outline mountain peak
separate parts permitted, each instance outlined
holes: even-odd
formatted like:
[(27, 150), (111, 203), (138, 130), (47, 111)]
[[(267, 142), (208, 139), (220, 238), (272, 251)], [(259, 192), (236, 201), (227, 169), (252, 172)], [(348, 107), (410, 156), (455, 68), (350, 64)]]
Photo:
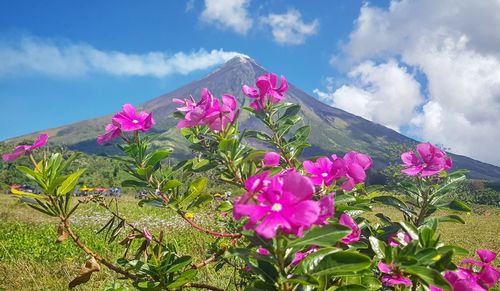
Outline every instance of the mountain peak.
[(248, 56), (244, 54), (238, 54), (227, 61), (219, 68), (230, 67), (236, 67), (244, 65), (248, 65), (260, 68), (260, 69), (264, 70), (264, 68), (255, 61), (255, 60)]

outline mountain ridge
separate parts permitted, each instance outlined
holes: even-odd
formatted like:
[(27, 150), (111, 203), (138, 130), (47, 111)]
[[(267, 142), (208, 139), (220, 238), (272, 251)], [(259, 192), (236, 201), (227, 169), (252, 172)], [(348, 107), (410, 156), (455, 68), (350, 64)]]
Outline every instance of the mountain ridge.
[[(416, 141), (380, 124), (375, 123), (337, 108), (326, 105), (290, 83), (289, 88), (285, 95), (288, 102), (301, 104), (303, 120), (300, 124), (310, 124), (312, 128), (310, 142), (312, 146), (303, 151), (305, 156), (326, 155), (343, 153), (354, 150), (370, 154), (373, 158), (375, 168), (381, 169), (390, 162), (399, 163), (399, 154), (403, 148), (408, 148), (415, 145)], [(206, 76), (150, 100), (138, 106), (141, 110), (152, 111), (156, 122), (154, 131), (161, 134), (158, 145), (168, 145), (173, 147), (178, 157), (183, 158), (187, 157), (191, 154), (186, 142), (175, 127), (177, 121), (171, 116), (178, 105), (172, 102), (172, 98), (186, 98), (191, 95), (198, 100), (202, 88), (207, 87), (216, 97), (226, 93), (235, 95), (240, 106), (248, 106), (250, 99), (242, 94), (241, 85), (254, 85), (257, 78), (266, 72), (264, 68), (252, 59), (244, 56), (236, 56)], [(66, 144), (69, 148), (93, 154), (113, 154), (117, 152), (114, 146), (98, 146), (95, 140), (96, 136), (104, 132), (104, 126), (110, 121), (112, 114), (42, 131), (48, 133), (51, 137), (51, 144)], [(500, 179), (500, 167), (481, 162), (464, 156), (452, 154), (456, 169), (463, 168), (469, 169), (471, 178), (485, 179), (489, 180)], [(250, 119), (246, 113), (241, 115), (241, 124), (243, 128), (263, 129), (254, 119)], [(31, 138), (38, 133), (34, 133), (8, 140), (6, 142), (18, 142), (23, 139)]]

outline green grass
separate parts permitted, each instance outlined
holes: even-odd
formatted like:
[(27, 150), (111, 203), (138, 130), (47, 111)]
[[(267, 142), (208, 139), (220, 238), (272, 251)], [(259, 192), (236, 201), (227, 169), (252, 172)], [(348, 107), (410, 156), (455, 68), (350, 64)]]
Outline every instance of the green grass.
[[(61, 244), (54, 244), (57, 234), (57, 220), (49, 218), (40, 214), (9, 196), (0, 194), (0, 290), (67, 290), (67, 285), (78, 272), (82, 264), (89, 258), (69, 240)], [(146, 227), (156, 233), (160, 230), (164, 231), (167, 240), (175, 244), (180, 254), (192, 254), (195, 262), (205, 260), (207, 250), (206, 244), (214, 239), (193, 229), (173, 212), (167, 210), (145, 206), (139, 207), (136, 199), (125, 197), (120, 200), (119, 207), (121, 215), (131, 221), (136, 222), (137, 227), (141, 228)], [(85, 243), (93, 250), (112, 261), (120, 258), (124, 250), (116, 241), (109, 245), (103, 234), (96, 235), (96, 232), (111, 216), (96, 205), (89, 204), (81, 207), (72, 221), (74, 229)], [(115, 282), (121, 282), (114, 273), (102, 268), (88, 283), (79, 286), (77, 290), (101, 290)], [(215, 272), (211, 266), (200, 270), (198, 277), (207, 283), (224, 288), (230, 279), (231, 275), (228, 270), (224, 269)], [(194, 219), (199, 224), (218, 230), (219, 228), (208, 214), (197, 214)]]
[[(59, 244), (54, 243), (57, 236), (57, 220), (41, 215), (8, 195), (0, 194), (0, 290), (67, 290), (67, 285), (78, 272), (87, 257), (69, 241)], [(206, 244), (214, 239), (193, 229), (173, 212), (164, 209), (138, 206), (136, 199), (125, 197), (119, 201), (120, 213), (139, 228), (147, 227), (155, 232), (163, 230), (168, 241), (176, 244), (178, 251), (182, 254), (190, 254), (194, 256), (194, 261), (201, 261), (206, 257)], [(468, 214), (463, 214), (466, 225), (449, 223), (441, 224), (439, 228), (443, 240), (447, 243), (461, 246), (473, 253), (476, 248), (488, 248), (500, 253), (500, 208), (481, 207)], [(111, 217), (104, 210), (94, 204), (88, 204), (81, 207), (72, 221), (75, 230), (86, 244), (111, 261), (118, 259), (122, 254), (123, 248), (115, 242), (109, 245), (103, 235), (94, 234)], [(115, 282), (121, 282), (114, 273), (103, 267), (101, 272), (95, 273), (89, 282), (78, 287), (78, 290), (101, 290)], [(223, 269), (217, 272), (210, 266), (200, 271), (200, 281), (222, 288), (226, 287), (233, 273), (228, 269)], [(213, 210), (195, 216), (196, 222), (215, 230), (221, 230), (213, 218)], [(366, 215), (370, 219), (376, 219), (374, 213), (381, 212), (395, 219), (401, 219), (396, 211), (387, 207), (376, 207), (374, 212)]]

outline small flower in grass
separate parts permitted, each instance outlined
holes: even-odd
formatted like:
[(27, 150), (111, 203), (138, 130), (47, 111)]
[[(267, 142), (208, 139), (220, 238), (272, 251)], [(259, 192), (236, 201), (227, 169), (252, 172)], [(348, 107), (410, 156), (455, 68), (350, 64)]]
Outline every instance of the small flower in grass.
[(268, 152), (264, 155), (263, 160), (263, 165), (267, 167), (274, 167), (279, 166), (281, 157), (280, 154), (279, 154), (275, 152)]
[(248, 216), (249, 220), (243, 229), (250, 229), (254, 228), (258, 234), (266, 238), (273, 238), (276, 234), (277, 230), (281, 229), (284, 233), (293, 234), (300, 237), (303, 231), (308, 229), (317, 221), (320, 214), (320, 207), (318, 202), (311, 199), (314, 193), (314, 186), (309, 178), (302, 176), (294, 170), (271, 177), (268, 187), (261, 187), (261, 179), (254, 179), (253, 183), (249, 183), (250, 189), (262, 189), (257, 194), (256, 199), (251, 199), (249, 193), (256, 193), (248, 192), (243, 196), (248, 199), (240, 199), (233, 208), (234, 216), (237, 220), (243, 216)]
[(404, 164), (405, 169), (400, 171), (410, 176), (416, 176), (420, 174), (424, 177), (435, 175), (440, 173), (444, 170), (449, 170), (452, 166), (452, 160), (445, 152), (430, 143), (419, 143), (416, 148), (418, 156), (412, 151), (406, 152), (401, 155), (401, 158)]
[(263, 247), (257, 249), (257, 253), (264, 256), (268, 256), (270, 254), (269, 250), (268, 250), (265, 248), (261, 248)]
[(407, 286), (411, 286), (412, 284), (411, 280), (408, 278), (403, 276), (403, 274), (398, 270), (396, 266), (392, 264), (388, 265), (384, 263), (381, 261), (378, 265), (378, 269), (384, 274), (381, 279), (382, 284), (385, 286), (403, 285)]
[(194, 213), (190, 212), (189, 212), (185, 214), (185, 217), (189, 219), (192, 219), (194, 217)]
[(361, 232), (358, 226), (352, 217), (347, 214), (343, 213), (344, 214), (341, 214), (339, 219), (339, 223), (348, 227), (352, 229), (352, 232), (341, 240), (342, 243), (347, 244), (351, 244), (351, 243), (359, 241), (360, 239)]
[(256, 99), (249, 105), (253, 108), (258, 111), (263, 110), (261, 109), (265, 108), (266, 101), (276, 104), (280, 102), (284, 99), (284, 94), (288, 89), (288, 84), (285, 77), (281, 76), (281, 83), (278, 88), (278, 79), (276, 75), (272, 73), (268, 73), (261, 76), (257, 79), (256, 84), (257, 88), (251, 87), (243, 84), (242, 90), (244, 94), (251, 98)]
[(20, 157), (20, 156), (25, 154), (29, 154), (35, 149), (43, 146), (47, 143), (48, 139), (48, 134), (40, 134), (35, 140), (33, 144), (31, 145), (17, 145), (12, 153), (3, 154), (2, 157), (4, 161), (13, 161)]
[(144, 238), (149, 241), (152, 241), (153, 239), (152, 235), (147, 228), (144, 228), (143, 231)]

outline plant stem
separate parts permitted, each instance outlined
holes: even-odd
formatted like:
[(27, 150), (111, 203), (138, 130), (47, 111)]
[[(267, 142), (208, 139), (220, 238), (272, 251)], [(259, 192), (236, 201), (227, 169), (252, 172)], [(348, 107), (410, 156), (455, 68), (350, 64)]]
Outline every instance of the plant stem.
[(185, 215), (186, 214), (179, 210), (176, 212), (187, 222), (193, 227), (198, 230), (207, 234), (218, 237), (241, 238), (239, 237), (243, 236), (239, 233), (224, 233), (208, 230), (197, 224), (185, 216)]
[(71, 237), (75, 244), (87, 254), (95, 258), (99, 262), (106, 266), (107, 268), (128, 278), (135, 281), (137, 281), (141, 278), (137, 276), (128, 272), (119, 267), (114, 265), (87, 247), (73, 231), (68, 221), (64, 216), (59, 216), (64, 225), (64, 227), (70, 237)]
[(266, 123), (271, 131), (273, 132), (273, 143), (280, 152), (287, 165), (290, 167), (294, 167), (294, 165), (291, 160), (287, 157), (287, 151), (284, 147), (281, 142), (281, 139), (276, 130), (273, 118), (272, 119), (272, 114), (268, 113), (267, 114), (266, 113), (267, 117)]

